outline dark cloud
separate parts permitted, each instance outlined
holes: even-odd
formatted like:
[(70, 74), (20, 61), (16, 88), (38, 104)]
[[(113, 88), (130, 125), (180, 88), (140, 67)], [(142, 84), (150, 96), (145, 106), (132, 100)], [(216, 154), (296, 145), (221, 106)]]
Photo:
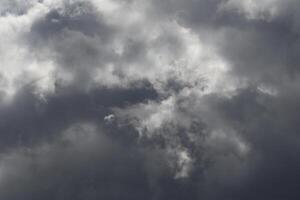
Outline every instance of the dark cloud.
[(22, 88), (13, 101), (8, 105), (3, 105), (0, 107), (1, 111), (0, 133), (1, 143), (1, 149), (11, 148), (16, 146), (31, 145), (48, 139), (55, 138), (59, 132), (74, 123), (82, 121), (92, 121), (102, 123), (104, 117), (112, 112), (110, 108), (117, 107), (121, 107), (151, 99), (155, 99), (158, 97), (156, 91), (152, 88), (150, 84), (146, 83), (135, 83), (136, 86), (129, 88), (99, 88), (84, 92), (75, 88), (56, 85), (56, 90), (55, 95), (48, 96), (46, 100), (41, 99), (34, 95), (33, 90), (29, 85), (27, 88)]
[(0, 189), (2, 198), (13, 199), (62, 199), (66, 198), (79, 199), (97, 199), (101, 198), (112, 199), (138, 199), (142, 198), (147, 199), (151, 199), (155, 198), (162, 199), (166, 198), (179, 199), (188, 196), (193, 198), (195, 191), (191, 190), (189, 183), (174, 180), (163, 160), (163, 152), (149, 150), (143, 147), (139, 147), (133, 142), (129, 147), (128, 143), (105, 134), (90, 124), (79, 124), (67, 129), (63, 137), (53, 144), (49, 144), (29, 151), (21, 150), (15, 153), (7, 155), (4, 159), (6, 162), (2, 169), (7, 173), (2, 176), (1, 183), (10, 183), (9, 185), (5, 184), (1, 184)]
[(299, 16), (297, 9), (300, 4), (294, 0), (285, 1), (187, 0), (136, 1), (132, 0), (99, 1), (91, 0), (19, 1), (4, 1), (0, 8), (1, 38), (0, 57), (0, 199), (14, 200), (45, 199), (89, 199), (147, 199), (152, 200), (169, 199), (240, 200), (299, 199), (297, 178), (300, 165), (299, 158), (299, 77)]
[(206, 183), (204, 193), (206, 199), (280, 199), (284, 198), (295, 199), (299, 198), (299, 194), (297, 188), (298, 184), (296, 178), (298, 175), (299, 161), (297, 158), (299, 155), (299, 145), (298, 124), (294, 122), (298, 117), (297, 109), (298, 105), (291, 102), (298, 98), (298, 92), (294, 92), (292, 100), (284, 94), (275, 98), (262, 93), (253, 87), (240, 91), (230, 99), (214, 96), (213, 105), (218, 108), (218, 115), (223, 117), (227, 126), (231, 126), (238, 130), (241, 137), (247, 142), (251, 149), (248, 155), (244, 158), (239, 158), (232, 154), (232, 151), (227, 152), (223, 150), (224, 155), (209, 154), (214, 167), (210, 167), (204, 170)]
[(52, 37), (57, 37), (61, 32), (65, 30), (69, 30), (81, 32), (86, 35), (91, 36), (97, 35), (101, 37), (104, 42), (108, 42), (109, 35), (112, 34), (112, 30), (106, 25), (102, 18), (103, 18), (95, 9), (91, 3), (87, 2), (76, 2), (74, 3), (64, 3), (63, 7), (51, 10), (41, 19), (38, 19), (32, 26), (31, 30), (35, 37), (39, 36), (42, 39), (48, 39)]
[(51, 57), (58, 65), (57, 73), (64, 71), (72, 75), (75, 82), (72, 84), (76, 85), (78, 82), (85, 83), (82, 87), (89, 84), (97, 68), (104, 68), (107, 64), (118, 58), (111, 45), (116, 30), (113, 26), (109, 25), (99, 11), (96, 10), (91, 3), (86, 2), (77, 1), (73, 3), (69, 2), (64, 3), (61, 7), (51, 10), (44, 16), (38, 19), (32, 24), (31, 29), (27, 36), (27, 45), (36, 55), (39, 59), (43, 59)]

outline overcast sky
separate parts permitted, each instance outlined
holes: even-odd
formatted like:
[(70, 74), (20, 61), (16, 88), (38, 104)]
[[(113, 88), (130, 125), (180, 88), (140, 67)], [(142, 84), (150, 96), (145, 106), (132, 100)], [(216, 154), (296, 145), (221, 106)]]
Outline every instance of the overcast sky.
[(300, 0), (0, 0), (0, 200), (215, 200), (300, 200)]

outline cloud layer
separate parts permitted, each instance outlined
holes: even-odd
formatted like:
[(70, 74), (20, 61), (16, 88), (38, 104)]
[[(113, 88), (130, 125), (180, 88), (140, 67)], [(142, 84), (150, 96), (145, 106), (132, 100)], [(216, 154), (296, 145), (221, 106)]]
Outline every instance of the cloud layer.
[(299, 43), (300, 17), (297, 11), (300, 5), (297, 0), (244, 0), (150, 0), (26, 0), (3, 0), (0, 7), (0, 199), (12, 200), (65, 199), (83, 200), (104, 199), (144, 199), (155, 200), (172, 199), (235, 200), (264, 200), (299, 199), (298, 180), (300, 163), (299, 112)]

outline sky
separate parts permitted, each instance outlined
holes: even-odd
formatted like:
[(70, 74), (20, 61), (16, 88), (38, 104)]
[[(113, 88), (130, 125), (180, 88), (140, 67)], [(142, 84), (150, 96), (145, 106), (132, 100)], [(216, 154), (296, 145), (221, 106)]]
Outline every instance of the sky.
[(300, 111), (300, 13), (300, 1), (295, 0), (46, 0), (0, 0), (0, 200), (167, 200), (300, 200)]

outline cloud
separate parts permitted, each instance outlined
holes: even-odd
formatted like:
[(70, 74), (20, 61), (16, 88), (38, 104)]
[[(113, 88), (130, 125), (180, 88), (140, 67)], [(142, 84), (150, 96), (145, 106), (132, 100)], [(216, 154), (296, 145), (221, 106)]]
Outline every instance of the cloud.
[(21, 1), (4, 1), (0, 6), (0, 98), (0, 199), (16, 200), (23, 199), (176, 199), (233, 200), (246, 199), (298, 199), (297, 182), (299, 163), (298, 115), (299, 101), (299, 60), (297, 56), (299, 49), (299, 16), (297, 9), (300, 4), (293, 0), (284, 1), (270, 0), (255, 1), (217, 0), (153, 0), (149, 1), (125, 0), (65, 0)]
[[(120, 198), (129, 199), (137, 199), (168, 198), (177, 197), (166, 190), (161, 190), (159, 186), (169, 188), (175, 189), (182, 185), (181, 191), (189, 190), (183, 184), (175, 181), (168, 172), (168, 168), (164, 163), (162, 159), (163, 154), (155, 151), (148, 150), (133, 143), (129, 146), (127, 142), (121, 141), (111, 136), (104, 133), (94, 125), (89, 123), (85, 124), (80, 123), (67, 128), (54, 143), (46, 143), (28, 150), (22, 149), (10, 153), (2, 157), (0, 177), (1, 177), (0, 186), (1, 198), (14, 199), (36, 199), (40, 198), (47, 199), (60, 199), (64, 198), (85, 199), (97, 199), (101, 198), (112, 199)], [(145, 166), (145, 162), (150, 164)], [(190, 195), (187, 191), (185, 194)]]
[(0, 127), (1, 149), (14, 148), (17, 146), (26, 146), (38, 143), (47, 139), (51, 140), (57, 136), (61, 130), (70, 125), (82, 121), (98, 121), (102, 124), (104, 116), (109, 113), (112, 107), (121, 107), (143, 101), (157, 98), (157, 92), (149, 85), (140, 83), (140, 86), (135, 86), (126, 89), (122, 88), (116, 88), (112, 89), (100, 88), (89, 91), (83, 92), (70, 87), (56, 86), (55, 95), (48, 96), (42, 99), (35, 95), (34, 88), (29, 86), (18, 92), (13, 101), (8, 104), (4, 104), (0, 106), (1, 114)]

